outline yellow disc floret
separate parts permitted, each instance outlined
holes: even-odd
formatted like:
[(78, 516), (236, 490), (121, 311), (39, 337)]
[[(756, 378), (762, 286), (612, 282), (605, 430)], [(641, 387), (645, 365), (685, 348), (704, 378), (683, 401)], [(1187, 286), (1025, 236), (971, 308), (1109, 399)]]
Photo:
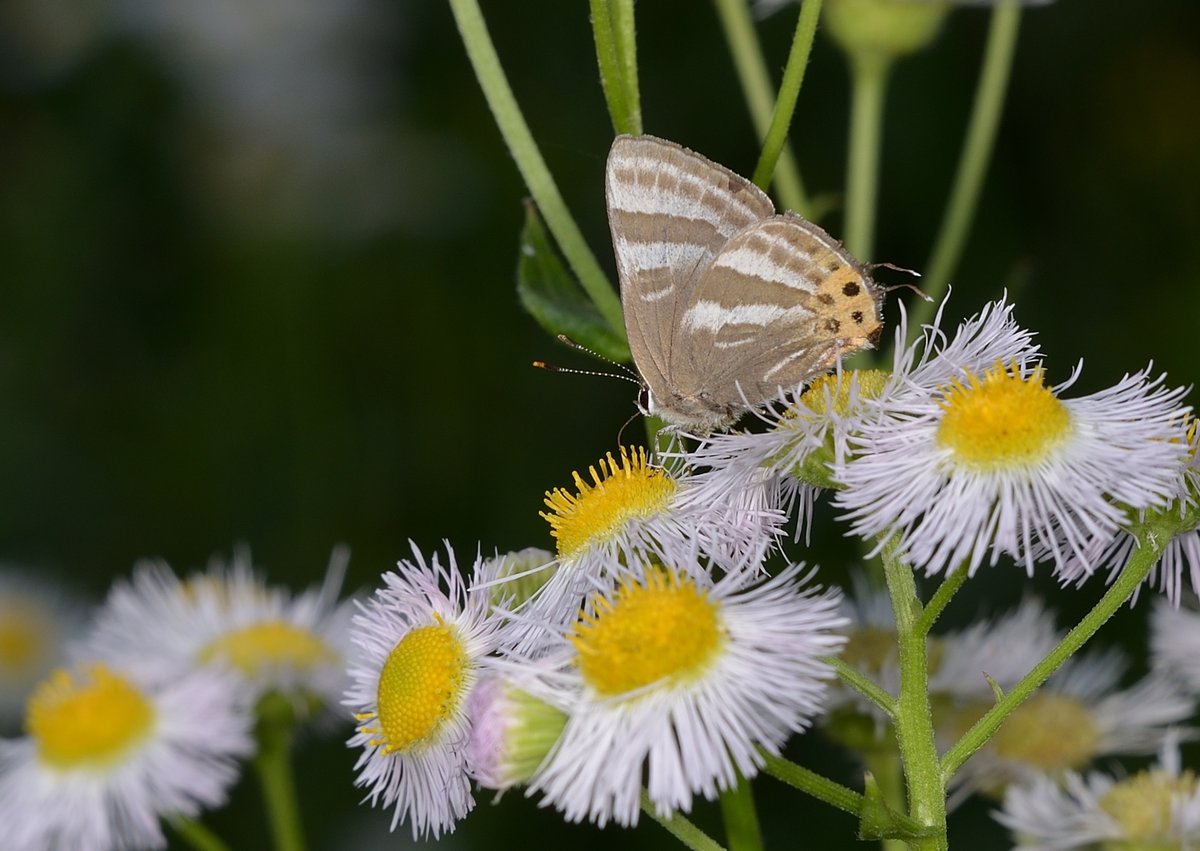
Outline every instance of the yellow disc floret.
[(1105, 848), (1151, 851), (1179, 849), (1181, 845), (1180, 826), (1173, 823), (1173, 811), (1183, 811), (1178, 802), (1194, 799), (1200, 789), (1197, 776), (1189, 770), (1176, 777), (1160, 770), (1139, 773), (1112, 786), (1100, 799), (1100, 807), (1121, 826), (1125, 840), (1105, 843)]
[(1082, 767), (1095, 756), (1099, 737), (1099, 732), (1086, 706), (1077, 698), (1064, 694), (1042, 693), (1036, 694), (1014, 711), (992, 739), (991, 746), (998, 755), (1030, 765), (1051, 773)]
[(1043, 458), (1070, 435), (1071, 419), (1068, 410), (1045, 385), (1042, 369), (1038, 367), (1025, 376), (1015, 363), (1010, 370), (998, 362), (994, 369), (984, 371), (982, 377), (968, 371), (965, 382), (956, 379), (944, 392), (943, 416), (937, 432), (937, 443), (953, 451), (958, 460), (970, 466), (985, 469), (996, 469), (1034, 464)]
[(882, 391), (889, 377), (889, 373), (879, 370), (856, 370), (847, 374), (832, 373), (821, 376), (812, 382), (800, 397), (800, 402), (817, 415), (839, 414), (844, 416), (850, 412), (850, 390), (857, 386), (857, 399), (870, 399), (878, 397)]
[[(447, 721), (453, 717), (465, 695), (470, 665), (466, 650), (456, 631), (438, 618), (437, 623), (413, 629), (398, 642), (387, 657), (380, 674), (377, 695), (377, 727), (361, 728), (366, 732), (379, 735), (371, 744), (383, 747), (384, 753), (411, 751), (432, 740)], [(359, 720), (368, 720), (369, 716), (360, 716)]]
[(209, 644), (200, 653), (200, 662), (207, 663), (220, 660), (230, 663), (243, 675), (253, 678), (269, 671), (278, 670), (302, 671), (336, 663), (339, 657), (322, 639), (309, 631), (280, 620), (266, 620), (225, 634)]
[(664, 511), (677, 486), (675, 480), (660, 468), (649, 465), (644, 447), (628, 450), (622, 446), (619, 463), (610, 452), (595, 466), (589, 467), (592, 483), (585, 482), (578, 472), (572, 473), (577, 495), (558, 488), (545, 494), (545, 504), (550, 510), (540, 514), (551, 524), (551, 534), (556, 539), (559, 556), (569, 557), (620, 532), (628, 520), (653, 516)]
[(611, 696), (624, 694), (661, 681), (685, 682), (702, 675), (721, 647), (722, 633), (718, 605), (691, 580), (664, 569), (651, 569), (642, 580), (625, 579), (611, 601), (601, 598), (596, 601), (596, 614), (584, 614), (571, 636), (582, 676), (600, 695)]
[(61, 669), (54, 672), (35, 690), (28, 703), (26, 717), (27, 732), (36, 742), (40, 760), (60, 768), (69, 768), (109, 764), (142, 741), (152, 732), (156, 716), (154, 707), (146, 695), (126, 679), (102, 664), (94, 664), (78, 672)]

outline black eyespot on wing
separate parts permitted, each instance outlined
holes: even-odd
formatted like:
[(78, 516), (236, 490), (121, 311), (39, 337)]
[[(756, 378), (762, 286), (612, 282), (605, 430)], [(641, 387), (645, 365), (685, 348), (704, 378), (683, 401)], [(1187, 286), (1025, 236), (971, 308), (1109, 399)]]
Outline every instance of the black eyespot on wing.
[(840, 330), (840, 322), (835, 319), (831, 318), (826, 320), (825, 327), (829, 332), (835, 333)]
[(850, 297), (858, 295), (860, 291), (860, 285), (856, 282), (848, 282), (843, 286), (842, 291), (845, 296)]
[(851, 317), (856, 324), (862, 324), (864, 320), (862, 311), (854, 311), (851, 315)]

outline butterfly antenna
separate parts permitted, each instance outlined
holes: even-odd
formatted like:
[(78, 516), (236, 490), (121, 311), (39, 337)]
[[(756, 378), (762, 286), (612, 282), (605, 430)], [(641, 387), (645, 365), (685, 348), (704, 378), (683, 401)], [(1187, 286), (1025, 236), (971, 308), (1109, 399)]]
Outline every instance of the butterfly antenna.
[[(877, 268), (886, 268), (891, 270), (908, 274), (918, 278), (922, 276), (919, 272), (887, 262), (876, 262), (865, 265), (865, 267), (868, 271), (872, 271)], [(898, 289), (909, 289), (926, 302), (933, 302), (934, 298), (923, 292), (916, 284), (906, 283), (889, 286), (882, 289), (886, 294)]]
[(597, 370), (590, 370), (564, 367), (544, 362), (539, 360), (531, 362), (533, 367), (556, 373), (583, 375), (613, 378), (624, 380), (641, 386), (641, 382), (632, 376), (619, 373), (606, 372)]
[(581, 344), (564, 334), (559, 334), (555, 336), (559, 342), (571, 348), (588, 354), (595, 358), (603, 361), (621, 370), (625, 373), (634, 381), (640, 385), (642, 382), (635, 372), (626, 365), (601, 354)]

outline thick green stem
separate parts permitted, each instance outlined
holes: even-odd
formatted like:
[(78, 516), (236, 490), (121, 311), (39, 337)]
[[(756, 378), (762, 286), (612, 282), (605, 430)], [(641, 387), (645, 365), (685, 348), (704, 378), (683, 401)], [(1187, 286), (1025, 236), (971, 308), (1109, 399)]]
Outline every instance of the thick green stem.
[(736, 788), (720, 793), (720, 805), (726, 832), (727, 847), (732, 851), (763, 851), (763, 842), (750, 781), (741, 777)]
[(843, 237), (847, 250), (861, 262), (869, 262), (873, 251), (885, 98), (892, 60), (871, 53), (850, 56), (852, 94), (846, 186), (846, 215)]
[(295, 787), (291, 753), (295, 720), (291, 705), (287, 699), (277, 694), (269, 694), (260, 701), (257, 709), (258, 721), (256, 729), (259, 750), (253, 760), (263, 797), (276, 851), (304, 851), (305, 845)]
[[(764, 139), (768, 132), (776, 99), (768, 68), (757, 37), (748, 4), (743, 0), (714, 0), (755, 129), (760, 139)], [(809, 207), (796, 162), (789, 149), (785, 147), (779, 158), (774, 180), (783, 207), (808, 217)]]
[(625, 334), (619, 298), (571, 216), (525, 121), (502, 69), (477, 0), (448, 0), (473, 69), (505, 142), (546, 224), (579, 282), (614, 332), (624, 339)]
[(948, 750), (941, 762), (941, 776), (947, 783), (963, 764), (992, 737), (1007, 717), (1038, 688), (1069, 658), (1083, 646), (1128, 599), (1138, 587), (1161, 555), (1163, 546), (1171, 538), (1169, 533), (1165, 535), (1144, 535), (1123, 571), (1094, 608), (1070, 631), (1047, 657), (1040, 662), (967, 731), (961, 739)]
[(901, 680), (894, 728), (903, 764), (907, 786), (910, 816), (929, 831), (929, 835), (909, 842), (912, 849), (947, 849), (945, 792), (935, 741), (931, 707), (928, 692), (927, 636), (919, 629), (922, 613), (912, 569), (899, 555), (897, 544), (894, 540), (885, 545), (881, 555), (895, 616), (899, 648)]
[(915, 303), (909, 326), (911, 338), (918, 333), (921, 325), (928, 322), (941, 299), (959, 262), (978, 203), (983, 181), (991, 156), (1010, 74), (1019, 28), (1021, 4), (1018, 0), (1000, 0), (993, 9), (986, 49), (964, 144), (942, 223), (923, 276), (922, 289), (934, 301)]
[(643, 791), (641, 797), (641, 809), (645, 813), (675, 837), (683, 844), (694, 851), (725, 851), (724, 847), (711, 838), (690, 821), (679, 814), (669, 817), (660, 816), (657, 812), (647, 793)]
[(196, 851), (229, 851), (229, 846), (208, 828), (196, 819), (180, 816), (169, 819), (169, 823), (172, 828), (184, 842)]
[(637, 69), (633, 0), (591, 0), (590, 4), (594, 38), (601, 81), (613, 127), (616, 133), (641, 134), (642, 124)]
[[(753, 176), (753, 182), (765, 191), (769, 186), (789, 131), (796, 103), (810, 56), (822, 4), (821, 0), (805, 0), (801, 7), (798, 22), (769, 127), (765, 134), (761, 156)], [(814, 212), (807, 207), (805, 214), (810, 215)]]

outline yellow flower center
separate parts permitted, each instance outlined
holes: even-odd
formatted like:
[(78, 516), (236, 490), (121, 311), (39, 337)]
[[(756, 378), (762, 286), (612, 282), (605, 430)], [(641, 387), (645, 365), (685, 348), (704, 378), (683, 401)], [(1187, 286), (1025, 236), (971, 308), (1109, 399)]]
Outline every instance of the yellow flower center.
[(465, 694), (468, 682), (470, 662), (465, 648), (456, 631), (435, 615), (437, 623), (411, 630), (392, 649), (380, 673), (377, 695), (378, 712), (358, 716), (359, 721), (377, 720), (378, 725), (359, 728), (364, 732), (378, 736), (370, 743), (388, 754), (398, 751), (409, 751), (431, 741), (446, 722), (455, 715)]
[(1084, 766), (1095, 756), (1098, 737), (1097, 728), (1086, 706), (1077, 698), (1066, 695), (1043, 692), (1035, 695), (1013, 712), (992, 739), (991, 746), (998, 755), (1030, 765), (1051, 774)]
[(958, 460), (969, 466), (990, 470), (1035, 464), (1066, 439), (1071, 431), (1070, 413), (1045, 385), (1042, 368), (1038, 367), (1024, 377), (1016, 365), (1007, 371), (999, 361), (994, 369), (985, 371), (982, 377), (968, 372), (966, 384), (956, 379), (944, 392), (943, 416), (937, 432), (937, 443), (953, 451)]
[(660, 681), (688, 682), (701, 676), (719, 651), (722, 640), (722, 627), (717, 603), (689, 579), (663, 569), (652, 569), (642, 581), (624, 580), (611, 601), (601, 597), (595, 600), (596, 614), (583, 614), (570, 639), (578, 654), (577, 663), (584, 678), (599, 694), (607, 696), (622, 695)]
[(800, 402), (820, 417), (832, 413), (846, 416), (850, 411), (850, 390), (857, 386), (857, 399), (872, 399), (878, 397), (884, 388), (889, 377), (889, 373), (879, 370), (870, 369), (850, 372), (839, 377), (836, 373), (826, 374), (813, 381), (800, 397)]
[(1178, 851), (1182, 839), (1177, 828), (1173, 831), (1171, 816), (1174, 801), (1193, 798), (1200, 789), (1196, 775), (1190, 771), (1183, 772), (1179, 777), (1173, 777), (1160, 770), (1139, 773), (1112, 786), (1099, 801), (1101, 808), (1123, 828), (1124, 839), (1107, 842), (1102, 846), (1109, 851)]
[(651, 517), (664, 511), (677, 486), (675, 481), (663, 469), (649, 465), (645, 449), (640, 447), (631, 451), (622, 446), (620, 463), (610, 453), (596, 465), (588, 468), (593, 484), (589, 484), (576, 472), (572, 474), (578, 493), (572, 494), (560, 488), (545, 494), (545, 505), (551, 510), (540, 515), (550, 523), (552, 536), (556, 539), (559, 556), (569, 557), (620, 532), (630, 519)]
[(57, 670), (38, 686), (28, 702), (26, 717), (26, 730), (36, 742), (40, 759), (46, 763), (61, 768), (108, 765), (150, 735), (156, 719), (155, 709), (145, 694), (127, 680), (104, 665), (97, 663), (75, 673), (62, 669)]
[(247, 677), (252, 678), (273, 670), (286, 669), (296, 671), (308, 670), (338, 662), (338, 655), (317, 636), (306, 630), (280, 620), (268, 620), (224, 634), (202, 649), (199, 655), (200, 662), (207, 664), (219, 660), (226, 661)]

